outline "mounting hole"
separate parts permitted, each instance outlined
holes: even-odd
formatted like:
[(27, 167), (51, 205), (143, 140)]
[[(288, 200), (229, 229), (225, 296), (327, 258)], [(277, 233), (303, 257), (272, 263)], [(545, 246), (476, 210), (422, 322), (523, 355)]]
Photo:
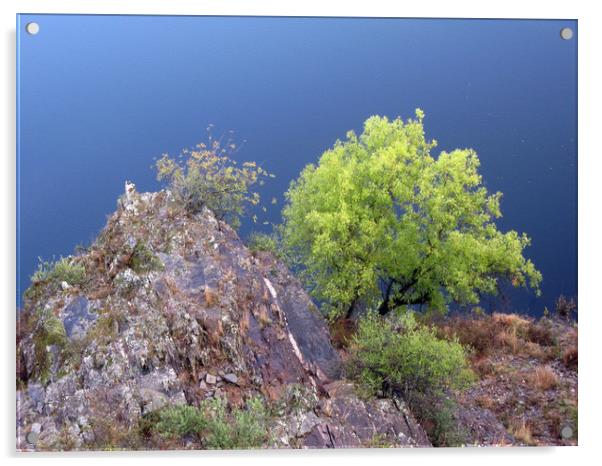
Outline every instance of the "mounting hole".
[(573, 431), (571, 427), (567, 426), (565, 426), (561, 431), (561, 435), (563, 439), (569, 439), (573, 437)]
[(29, 432), (28, 432), (26, 436), (26, 440), (29, 444), (34, 445), (36, 444), (39, 438), (39, 434), (37, 432), (31, 431)]
[(568, 28), (562, 28), (560, 32), (560, 35), (562, 39), (567, 40), (571, 40), (573, 37), (573, 31), (572, 29), (567, 27)]
[(39, 24), (35, 22), (29, 22), (31, 23), (27, 23), (25, 27), (27, 33), (31, 35), (37, 35), (40, 29)]

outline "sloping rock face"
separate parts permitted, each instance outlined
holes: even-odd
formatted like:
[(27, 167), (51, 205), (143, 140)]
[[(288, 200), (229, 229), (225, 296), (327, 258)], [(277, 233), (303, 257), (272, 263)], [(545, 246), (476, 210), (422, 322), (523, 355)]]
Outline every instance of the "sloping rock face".
[[(268, 405), (284, 407), (271, 420), (275, 434), (268, 447), (348, 447), (371, 446), (376, 440), (391, 446), (429, 446), (425, 433), (402, 404), (387, 400), (362, 401), (355, 396), (349, 385), (341, 381), (341, 362), (330, 342), (328, 330), (318, 310), (288, 269), (268, 253), (251, 254), (229, 226), (216, 220), (208, 209), (192, 218), (176, 206), (168, 191), (140, 194), (129, 184), (116, 210), (93, 245), (74, 258), (74, 263), (85, 268), (86, 282), (82, 285), (44, 281), (32, 284), (17, 328), (17, 448), (22, 450), (87, 449), (105, 448), (111, 430), (135, 430), (142, 416), (168, 405), (186, 404), (195, 406), (207, 398), (224, 397), (231, 408), (242, 408), (249, 397), (260, 395)], [(117, 447), (150, 448), (154, 445), (125, 445)], [(188, 442), (186, 448), (202, 447)]]

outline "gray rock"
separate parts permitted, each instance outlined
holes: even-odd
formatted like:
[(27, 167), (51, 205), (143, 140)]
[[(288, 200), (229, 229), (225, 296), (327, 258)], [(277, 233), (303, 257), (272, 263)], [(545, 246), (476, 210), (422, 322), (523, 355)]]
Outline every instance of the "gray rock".
[[(41, 324), (38, 309), (56, 313), (62, 321), (69, 341), (38, 348), (32, 335), (22, 334), (19, 339), (19, 377), (24, 388), (17, 393), (17, 448), (25, 450), (129, 448), (137, 441), (136, 448), (160, 448), (153, 440), (129, 437), (138, 428), (141, 416), (166, 406), (182, 404), (199, 405), (205, 398), (220, 397), (239, 407), (251, 397), (262, 396), (267, 402), (283, 406), (272, 429), (280, 446), (335, 447), (366, 445), (375, 434), (388, 433), (391, 443), (400, 447), (429, 444), (410, 413), (402, 413), (391, 404), (359, 401), (349, 386), (330, 384), (341, 376), (341, 359), (330, 343), (327, 325), (296, 278), (271, 255), (251, 255), (234, 230), (219, 220), (206, 208), (193, 217), (177, 209), (169, 192), (139, 194), (131, 185), (97, 241), (77, 259), (87, 264), (89, 286), (82, 295), (69, 298), (66, 290), (46, 290), (37, 301), (26, 301), (31, 321), (19, 328), (36, 328)], [(151, 245), (164, 267), (138, 276), (128, 267), (127, 254), (138, 243)], [(169, 445), (173, 448), (201, 448), (198, 439), (187, 438)], [(34, 423), (41, 425), (38, 442), (33, 446), (24, 439)], [(237, 374), (244, 374), (244, 385)]]
[(90, 309), (89, 302), (85, 296), (76, 296), (65, 308), (60, 314), (65, 330), (67, 337), (74, 339), (80, 339), (86, 334), (88, 329), (97, 319), (97, 314)]

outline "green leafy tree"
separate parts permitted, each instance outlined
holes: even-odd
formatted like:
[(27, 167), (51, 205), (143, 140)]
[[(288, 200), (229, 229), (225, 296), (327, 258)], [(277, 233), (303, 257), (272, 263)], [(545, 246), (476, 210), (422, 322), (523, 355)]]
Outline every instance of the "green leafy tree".
[(538, 294), (541, 275), (532, 262), (524, 257), (523, 251), (531, 242), (526, 235), (511, 231), (503, 233), (496, 228), (495, 220), (501, 216), (500, 205), (501, 192), (489, 194), (478, 171), (479, 158), (473, 149), (458, 149), (432, 156), (437, 141), (426, 141), (423, 125), (424, 113), (418, 108), (415, 119), (390, 121), (386, 117), (374, 116), (367, 119), (360, 137), (350, 130), (345, 141), (339, 141), (322, 155), (317, 166), (308, 164), (286, 194), (287, 203), (284, 209), (283, 242), (288, 256), (299, 269), (314, 295), (338, 315), (351, 312), (360, 305), (370, 307), (377, 305), (382, 315), (401, 305), (424, 304), (443, 310), (448, 302), (477, 303), (482, 293), (497, 294), (500, 279), (508, 278), (514, 286), (531, 286)]
[(156, 163), (158, 181), (166, 180), (176, 199), (192, 214), (198, 213), (205, 207), (211, 209), (218, 220), (225, 220), (236, 229), (240, 224), (240, 217), (244, 214), (247, 207), (259, 204), (260, 196), (258, 192), (253, 192), (249, 189), (256, 184), (262, 185), (265, 177), (274, 177), (254, 162), (245, 162), (240, 166), (230, 156), (236, 149), (236, 145), (229, 141), (223, 146), (220, 139), (213, 139), (210, 133), (208, 143), (200, 143), (192, 150), (185, 149), (176, 159), (164, 154)]

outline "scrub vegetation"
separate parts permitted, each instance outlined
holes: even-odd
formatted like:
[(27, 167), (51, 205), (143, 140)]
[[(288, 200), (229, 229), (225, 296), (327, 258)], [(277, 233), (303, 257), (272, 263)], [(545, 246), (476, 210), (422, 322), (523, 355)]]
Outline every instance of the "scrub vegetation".
[(205, 206), (213, 212), (218, 220), (226, 221), (235, 228), (240, 227), (240, 218), (246, 213), (249, 206), (257, 206), (260, 201), (259, 193), (250, 189), (255, 185), (262, 185), (267, 177), (274, 177), (255, 163), (247, 161), (240, 166), (230, 157), (236, 150), (236, 145), (229, 139), (226, 144), (222, 144), (222, 138), (216, 140), (209, 134), (209, 143), (201, 143), (191, 150), (185, 149), (177, 158), (172, 158), (166, 153), (156, 162), (157, 176), (158, 180), (166, 180), (176, 199), (192, 214), (198, 214)]
[(371, 395), (400, 396), (408, 402), (413, 412), (427, 429), (432, 441), (439, 446), (453, 446), (464, 443), (465, 439), (453, 418), (454, 403), (449, 396), (455, 391), (467, 388), (475, 378), (469, 367), (466, 349), (456, 339), (446, 340), (437, 337), (434, 329), (418, 324), (412, 313), (405, 313), (401, 317), (385, 318), (380, 316), (375, 311), (360, 319), (357, 331), (349, 347), (350, 355), (347, 366), (349, 376)]
[(260, 398), (251, 398), (243, 409), (235, 409), (229, 412), (227, 401), (221, 398), (216, 398), (209, 400), (205, 400), (199, 408), (188, 405), (181, 405), (169, 406), (153, 412), (142, 419), (140, 427), (141, 436), (158, 436), (157, 442), (182, 439), (188, 437), (196, 438), (206, 449), (247, 449), (261, 447), (268, 438), (267, 418), (265, 406)]

